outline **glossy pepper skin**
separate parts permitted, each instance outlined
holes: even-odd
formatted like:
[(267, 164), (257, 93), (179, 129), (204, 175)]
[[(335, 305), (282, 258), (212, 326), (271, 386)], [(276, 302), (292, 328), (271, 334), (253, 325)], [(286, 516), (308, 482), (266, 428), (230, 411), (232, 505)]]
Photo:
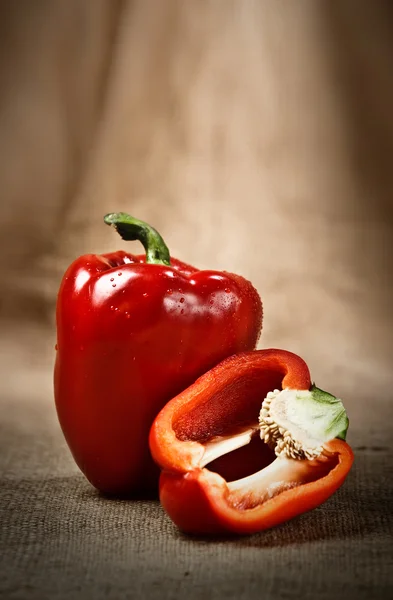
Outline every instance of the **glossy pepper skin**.
[(196, 378), (229, 355), (255, 347), (261, 330), (262, 310), (260, 298), (251, 284), (240, 276), (218, 271), (200, 271), (175, 259), (170, 260), (168, 251), (160, 235), (146, 224), (121, 213), (108, 215), (105, 222), (114, 226), (124, 239), (139, 239), (145, 246), (147, 256), (134, 256), (122, 251), (101, 255), (88, 255), (78, 258), (67, 270), (60, 286), (57, 305), (57, 352), (54, 381), (57, 413), (65, 437), (77, 464), (94, 487), (107, 494), (126, 495), (156, 488), (159, 472), (151, 458), (148, 446), (148, 433), (154, 418), (167, 401), (191, 384)]
[(297, 460), (276, 458), (275, 454), (259, 437), (254, 435), (261, 403), (268, 392), (275, 389), (309, 390), (311, 385), (308, 367), (301, 358), (287, 351), (271, 349), (245, 353), (226, 359), (167, 404), (154, 421), (150, 434), (150, 446), (153, 456), (162, 470), (160, 481), (160, 498), (162, 505), (175, 524), (184, 532), (194, 534), (251, 534), (277, 525), (318, 506), (333, 494), (343, 483), (352, 465), (353, 455), (349, 445), (341, 439), (333, 439), (324, 444), (324, 453), (319, 460)]

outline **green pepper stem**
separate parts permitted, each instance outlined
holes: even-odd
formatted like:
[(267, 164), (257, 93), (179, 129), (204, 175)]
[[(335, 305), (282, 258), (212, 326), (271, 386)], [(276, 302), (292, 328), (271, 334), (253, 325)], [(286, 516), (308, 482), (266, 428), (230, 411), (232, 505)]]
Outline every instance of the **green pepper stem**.
[(130, 241), (139, 240), (145, 248), (146, 254), (146, 263), (170, 266), (170, 254), (168, 248), (160, 234), (152, 227), (146, 223), (131, 216), (125, 213), (119, 213), (110, 213), (104, 216), (104, 221), (106, 224), (114, 227), (123, 240)]

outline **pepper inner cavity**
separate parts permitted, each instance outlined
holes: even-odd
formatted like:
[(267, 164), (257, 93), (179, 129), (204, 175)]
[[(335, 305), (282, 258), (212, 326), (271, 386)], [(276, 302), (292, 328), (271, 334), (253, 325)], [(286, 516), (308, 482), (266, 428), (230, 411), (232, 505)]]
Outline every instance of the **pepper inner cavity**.
[(319, 427), (313, 425), (311, 433), (301, 426), (301, 421), (291, 420), (291, 395), (308, 393), (295, 390), (275, 390), (267, 394), (260, 411), (259, 424), (242, 428), (232, 435), (216, 436), (204, 443), (205, 449), (201, 467), (209, 466), (209, 470), (216, 472), (226, 480), (229, 492), (228, 501), (239, 509), (249, 509), (255, 507), (286, 490), (318, 479), (326, 475), (337, 463), (338, 458), (324, 449), (323, 440), (315, 434)]
[(282, 367), (278, 367), (274, 370), (265, 371), (258, 369), (244, 377), (240, 372), (237, 379), (212, 392), (208, 389), (203, 402), (198, 403), (195, 407), (179, 415), (173, 425), (176, 436), (180, 441), (196, 441), (202, 444), (209, 443), (215, 440), (227, 438), (250, 429), (259, 430), (258, 417), (262, 403), (268, 392), (281, 386), (285, 371)]

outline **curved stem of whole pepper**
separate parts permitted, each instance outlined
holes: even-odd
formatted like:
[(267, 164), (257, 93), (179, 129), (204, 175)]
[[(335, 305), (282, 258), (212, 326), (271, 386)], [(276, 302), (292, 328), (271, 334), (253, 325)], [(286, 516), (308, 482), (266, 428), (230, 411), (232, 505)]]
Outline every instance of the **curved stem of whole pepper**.
[(152, 227), (146, 223), (131, 216), (126, 213), (119, 213), (110, 213), (104, 216), (104, 221), (106, 224), (114, 227), (123, 240), (130, 241), (139, 240), (145, 248), (146, 254), (146, 263), (170, 266), (170, 254), (168, 248), (160, 234)]

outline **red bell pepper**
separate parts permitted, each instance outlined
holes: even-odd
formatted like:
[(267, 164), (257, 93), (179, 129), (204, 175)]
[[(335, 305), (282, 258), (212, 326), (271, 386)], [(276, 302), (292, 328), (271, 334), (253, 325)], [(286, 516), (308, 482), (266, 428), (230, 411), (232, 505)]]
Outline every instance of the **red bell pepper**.
[(270, 349), (245, 353), (226, 359), (167, 404), (154, 421), (150, 434), (150, 446), (153, 456), (163, 471), (160, 478), (160, 499), (164, 508), (177, 526), (185, 532), (194, 534), (227, 533), (249, 534), (277, 525), (321, 504), (343, 483), (353, 462), (353, 454), (345, 439), (348, 422), (341, 400), (311, 385), (308, 367), (301, 358), (287, 351)]
[(57, 309), (57, 353), (54, 382), (57, 412), (63, 432), (77, 464), (92, 484), (101, 491), (111, 494), (127, 494), (157, 485), (159, 471), (151, 458), (148, 446), (149, 429), (155, 417), (166, 402), (227, 356), (255, 347), (261, 330), (262, 308), (258, 294), (251, 284), (240, 276), (218, 271), (200, 271), (175, 259), (170, 260), (169, 252), (160, 235), (150, 226), (123, 213), (106, 215), (105, 222), (115, 227), (124, 240), (141, 240), (147, 256), (134, 256), (122, 251), (101, 255), (88, 255), (78, 258), (65, 273), (58, 296)]

